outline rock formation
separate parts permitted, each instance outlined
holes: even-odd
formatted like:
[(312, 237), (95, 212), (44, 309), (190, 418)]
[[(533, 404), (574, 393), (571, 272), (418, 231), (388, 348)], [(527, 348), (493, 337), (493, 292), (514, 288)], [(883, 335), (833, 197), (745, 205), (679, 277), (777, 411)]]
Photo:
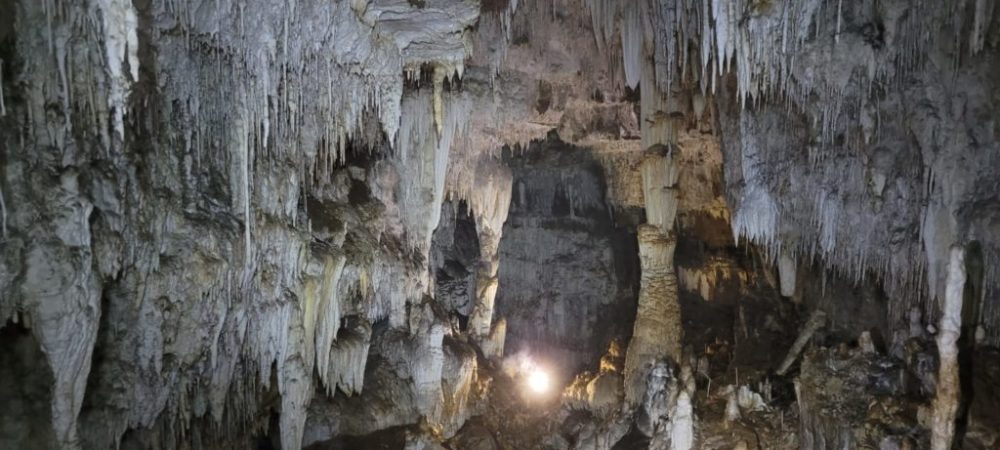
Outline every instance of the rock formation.
[[(0, 0), (0, 405), (0, 448), (48, 449), (165, 448), (559, 448), (993, 448), (1000, 444), (997, 390), (1000, 332), (1000, 7), (989, 0), (280, 0)], [(522, 385), (532, 370), (554, 379), (552, 392), (529, 393)]]

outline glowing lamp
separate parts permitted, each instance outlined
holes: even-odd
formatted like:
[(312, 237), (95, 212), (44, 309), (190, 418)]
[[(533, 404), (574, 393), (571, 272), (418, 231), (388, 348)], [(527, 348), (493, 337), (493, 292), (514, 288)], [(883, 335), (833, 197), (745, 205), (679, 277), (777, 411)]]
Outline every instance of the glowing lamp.
[(533, 392), (539, 394), (547, 393), (550, 387), (550, 379), (548, 374), (544, 371), (538, 368), (534, 368), (529, 374), (527, 378), (527, 387)]

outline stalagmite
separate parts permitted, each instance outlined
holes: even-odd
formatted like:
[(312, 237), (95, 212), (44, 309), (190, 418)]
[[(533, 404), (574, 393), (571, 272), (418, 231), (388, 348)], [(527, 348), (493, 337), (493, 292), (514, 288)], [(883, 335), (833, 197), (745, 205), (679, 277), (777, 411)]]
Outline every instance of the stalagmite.
[(803, 327), (784, 360), (775, 372), (779, 375), (784, 375), (790, 368), (811, 338), (815, 332), (825, 325), (826, 321), (826, 312), (817, 309), (812, 314), (809, 319)]
[(481, 338), (485, 338), (489, 335), (493, 318), (494, 305), (498, 284), (498, 280), (496, 276), (497, 267), (497, 263), (490, 261), (481, 261), (477, 279), (477, 284), (474, 307), (470, 319), (470, 328), (474, 336)]
[(665, 235), (654, 225), (641, 225), (638, 230), (641, 272), (639, 303), (632, 338), (627, 349), (624, 373), (625, 379), (625, 396), (627, 404), (634, 406), (640, 401), (645, 390), (646, 367), (658, 358), (668, 357), (676, 361), (680, 360), (682, 331), (680, 319), (680, 309), (677, 303), (677, 282), (672, 263), (676, 239), (673, 235)]
[(751, 390), (750, 386), (746, 385), (741, 385), (737, 391), (737, 402), (741, 411), (746, 412), (752, 412), (766, 410), (767, 406), (762, 395)]
[(445, 346), (445, 359), (442, 374), (442, 394), (444, 402), (440, 421), (447, 435), (454, 433), (474, 411), (475, 406), (473, 394), (478, 373), (478, 365), (475, 352), (469, 347), (456, 345), (454, 346)]
[(494, 323), (488, 339), (482, 340), (480, 343), (484, 356), (488, 358), (498, 358), (503, 356), (507, 330), (507, 323), (505, 319), (501, 318)]
[(876, 353), (876, 349), (870, 331), (865, 331), (860, 334), (858, 341), (858, 345), (862, 352), (866, 354), (872, 354)]
[(725, 387), (726, 397), (725, 418), (727, 422), (735, 422), (741, 418), (741, 413), (738, 400), (737, 390), (735, 386), (732, 385)]
[(912, 307), (908, 313), (908, 338), (917, 338), (923, 335), (925, 331), (923, 324), (921, 310), (917, 307)]
[(308, 365), (301, 359), (301, 355), (295, 355), (284, 361), (278, 373), (279, 389), (281, 394), (280, 437), (282, 448), (293, 450), (298, 450), (302, 448), (302, 442), (308, 406), (313, 396), (312, 371), (312, 364)]
[(961, 387), (959, 379), (958, 342), (961, 331), (963, 295), (966, 280), (965, 251), (961, 247), (953, 246), (950, 251), (944, 297), (941, 310), (940, 324), (936, 341), (940, 360), (936, 385), (937, 389), (936, 396), (933, 402), (933, 416), (931, 426), (931, 450), (948, 450), (952, 448), (955, 434), (955, 422), (959, 404)]
[(670, 438), (670, 450), (691, 450), (694, 446), (694, 414), (690, 396), (686, 391), (681, 391), (677, 399), (676, 404), (671, 413)]
[(648, 437), (652, 438), (654, 442), (659, 441), (655, 447), (664, 448), (663, 442), (670, 440), (671, 432), (671, 420), (675, 409), (677, 405), (678, 391), (682, 390), (678, 385), (671, 366), (666, 360), (656, 360), (647, 371), (645, 387), (637, 415), (636, 424), (638, 430)]

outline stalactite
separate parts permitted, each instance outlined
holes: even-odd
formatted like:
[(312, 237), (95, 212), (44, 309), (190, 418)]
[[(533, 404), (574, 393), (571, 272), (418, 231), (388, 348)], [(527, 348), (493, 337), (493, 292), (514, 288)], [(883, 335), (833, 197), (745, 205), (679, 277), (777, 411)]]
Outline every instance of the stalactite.
[(622, 52), (625, 77), (625, 84), (634, 90), (639, 84), (646, 55), (644, 48), (644, 35), (643, 17), (640, 2), (628, 2), (624, 8), (624, 18), (620, 27), (621, 31)]
[(241, 188), (243, 204), (243, 216), (244, 222), (243, 226), (244, 242), (244, 261), (250, 261), (252, 249), (251, 226), (251, 212), (252, 204), (250, 187), (251, 181), (251, 156), (249, 144), (246, 141), (246, 134), (242, 128), (237, 125), (236, 129), (239, 134), (240, 142), (239, 140), (238, 149), (241, 153), (239, 157), (241, 173)]
[[(123, 0), (102, 0), (97, 3), (96, 7), (101, 14), (103, 30), (103, 39), (105, 46), (105, 62), (112, 80), (110, 89), (109, 106), (114, 112), (113, 125), (119, 139), (124, 139), (124, 116), (126, 109), (126, 100), (131, 83), (138, 80), (139, 66), (138, 52), (137, 23), (135, 9), (130, 2)], [(65, 73), (61, 74), (65, 92), (69, 91)], [(125, 73), (124, 64), (128, 64), (129, 71)]]
[[(295, 2), (280, 12), (261, 14), (236, 1), (207, 5), (181, 1), (148, 10), (153, 22), (177, 30), (166, 34), (156, 24), (147, 30), (159, 55), (172, 63), (156, 67), (157, 94), (141, 93), (151, 112), (144, 120), (163, 114), (170, 119), (148, 124), (168, 127), (148, 150), (155, 195), (130, 178), (135, 197), (124, 211), (103, 211), (109, 217), (120, 217), (137, 228), (117, 264), (95, 256), (94, 266), (111, 267), (104, 279), (132, 280), (135, 269), (143, 273), (144, 293), (136, 303), (147, 309), (146, 295), (163, 299), (163, 308), (178, 310), (163, 327), (190, 320), (213, 324), (200, 348), (195, 337), (186, 352), (211, 354), (211, 364), (174, 367), (153, 364), (148, 379), (210, 379), (209, 407), (216, 420), (237, 422), (256, 412), (252, 403), (230, 391), (244, 377), (260, 378), (262, 386), (246, 387), (255, 394), (270, 383), (272, 367), (277, 367), (282, 403), (283, 447), (297, 448), (313, 386), (314, 366), (328, 388), (339, 383), (360, 391), (367, 346), (350, 357), (362, 360), (360, 367), (331, 374), (329, 361), (343, 312), (341, 296), (362, 284), (372, 288), (371, 301), (352, 312), (374, 318), (387, 317), (400, 326), (408, 297), (402, 293), (426, 289), (416, 264), (385, 264), (400, 255), (374, 254), (379, 262), (351, 261), (372, 276), (361, 277), (341, 254), (321, 262), (315, 280), (308, 277), (302, 245), (309, 238), (294, 230), (300, 195), (323, 196), (321, 187), (345, 159), (346, 139), (362, 144), (377, 144), (365, 121), (378, 122), (389, 143), (395, 142), (400, 122), (404, 64), (442, 63), (461, 74), (467, 50), (465, 30), (475, 23), (479, 5), (446, 6), (451, 14), (435, 18), (445, 30), (429, 30), (445, 47), (429, 50), (413, 43), (425, 38), (390, 39), (394, 28), (426, 14), (415, 7), (376, 30), (377, 4), (367, 7), (371, 24), (364, 24), (347, 3)], [(98, 1), (81, 27), (94, 26), (97, 30), (75, 30), (72, 35), (99, 39), (97, 68), (88, 68), (84, 47), (98, 43), (63, 39), (71, 34), (62, 10), (73, 5), (34, 4), (19, 20), (18, 52), (28, 54), (47, 47), (55, 58), (39, 58), (25, 73), (53, 79), (58, 92), (50, 103), (62, 105), (66, 125), (79, 123), (73, 111), (91, 113), (97, 130), (109, 129), (118, 136), (102, 140), (108, 148), (132, 125), (123, 120), (131, 83), (139, 81), (139, 46), (136, 37), (136, 9), (129, 1)], [(68, 309), (58, 315), (76, 324), (73, 357), (65, 357), (63, 348), (50, 348), (57, 380), (54, 414), (62, 439), (73, 440), (73, 425), (82, 397), (100, 304), (87, 306), (92, 296), (82, 288), (75, 293), (76, 302), (51, 301)], [(199, 391), (141, 379), (135, 390), (121, 395), (122, 412), (108, 427), (108, 447), (129, 427), (152, 427), (156, 421), (178, 434), (170, 442), (186, 438)], [(209, 220), (192, 225), (189, 214), (209, 209), (196, 194), (208, 182), (220, 183), (236, 226), (242, 226), (242, 269), (233, 271), (231, 247)], [(447, 158), (452, 136), (463, 128), (468, 109), (447, 106), (441, 137), (435, 136), (431, 177), (406, 179), (429, 187), (438, 206), (443, 196)], [(66, 148), (65, 164), (83, 167), (90, 145), (69, 146), (40, 113), (28, 112), (30, 125), (40, 131), (29, 146)], [(174, 126), (182, 130), (187, 185), (177, 187), (170, 171), (155, 162), (173, 158), (165, 152)], [(34, 8), (50, 27), (42, 47), (30, 39)], [(172, 278), (180, 271), (163, 254), (190, 262), (199, 279)], [(399, 238), (418, 248), (429, 230), (409, 226)], [(196, 235), (191, 255), (175, 250), (173, 233)], [(172, 210), (171, 197), (179, 189), (192, 206), (183, 213)], [(142, 323), (127, 329), (130, 334), (149, 328), (160, 333), (160, 324)], [(89, 244), (73, 244), (90, 267)], [(85, 305), (91, 313), (85, 318), (70, 309)], [(167, 291), (166, 285), (193, 285), (189, 290)], [(81, 272), (80, 283), (89, 283), (89, 272)], [(28, 283), (25, 296), (38, 298)], [(129, 351), (127, 343), (108, 351)], [(219, 260), (205, 262), (201, 255), (211, 255)], [(196, 361), (185, 353), (178, 360)], [(433, 216), (425, 222), (433, 230)], [(75, 374), (70, 383), (64, 374)]]
[(8, 235), (7, 222), (7, 210), (4, 198), (2, 187), (0, 187), (0, 235), (6, 239)]
[(780, 288), (781, 296), (790, 297), (795, 294), (796, 282), (797, 262), (794, 256), (790, 254), (786, 251), (781, 253), (778, 259), (778, 265)]
[(975, 54), (982, 51), (985, 45), (986, 32), (988, 23), (992, 14), (992, 9), (996, 7), (993, 2), (985, 0), (975, 0), (973, 16), (973, 23), (971, 27), (970, 38), (970, 53)]
[(500, 262), (498, 255), (500, 240), (509, 210), (512, 191), (512, 175), (509, 169), (494, 161), (486, 160), (477, 162), (476, 168), (460, 168), (454, 167), (450, 170), (471, 170), (473, 177), (459, 179), (468, 183), (449, 187), (455, 196), (466, 201), (476, 219), (476, 229), (480, 244), (480, 256), (477, 268), (477, 285), (473, 308), (469, 325), (472, 335), (481, 341), (488, 339), (491, 332), (494, 310), (494, 302), (499, 283), (497, 276)]
[[(325, 261), (319, 288), (314, 290), (314, 295), (318, 296), (316, 329), (315, 334), (315, 349), (316, 367), (320, 368), (319, 373), (321, 380), (330, 392), (337, 380), (331, 376), (329, 368), (332, 364), (330, 356), (332, 347), (340, 329), (341, 317), (341, 292), (339, 284), (341, 279), (346, 261), (345, 256), (340, 255)], [(310, 289), (308, 283), (306, 289)]]
[(0, 58), (0, 117), (6, 116), (6, 107), (4, 98), (3, 79), (3, 62), (4, 62), (2, 58)]
[(367, 322), (361, 322), (355, 327), (343, 333), (330, 348), (327, 366), (318, 366), (326, 368), (327, 392), (331, 397), (337, 387), (348, 395), (356, 395), (362, 392), (364, 384), (364, 373), (369, 353), (371, 329)]
[(442, 133), (444, 117), (444, 108), (442, 96), (443, 94), (443, 86), (446, 75), (444, 67), (436, 66), (433, 72), (433, 114), (434, 122), (438, 136)]
[(678, 196), (677, 186), (678, 174), (678, 166), (674, 161), (674, 156), (668, 147), (659, 146), (646, 152), (641, 166), (643, 189), (643, 195), (645, 200), (647, 223), (658, 227), (662, 233), (669, 233), (674, 227), (674, 221), (677, 214)]

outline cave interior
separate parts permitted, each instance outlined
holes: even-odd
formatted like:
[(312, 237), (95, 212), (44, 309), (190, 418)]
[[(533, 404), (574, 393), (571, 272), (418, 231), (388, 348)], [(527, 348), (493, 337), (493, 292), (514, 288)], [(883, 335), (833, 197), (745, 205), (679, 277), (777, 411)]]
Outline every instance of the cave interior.
[(49, 450), (327, 450), (374, 449), (405, 450), (977, 450), (1000, 449), (1000, 4), (986, 0), (0, 0), (0, 449)]

